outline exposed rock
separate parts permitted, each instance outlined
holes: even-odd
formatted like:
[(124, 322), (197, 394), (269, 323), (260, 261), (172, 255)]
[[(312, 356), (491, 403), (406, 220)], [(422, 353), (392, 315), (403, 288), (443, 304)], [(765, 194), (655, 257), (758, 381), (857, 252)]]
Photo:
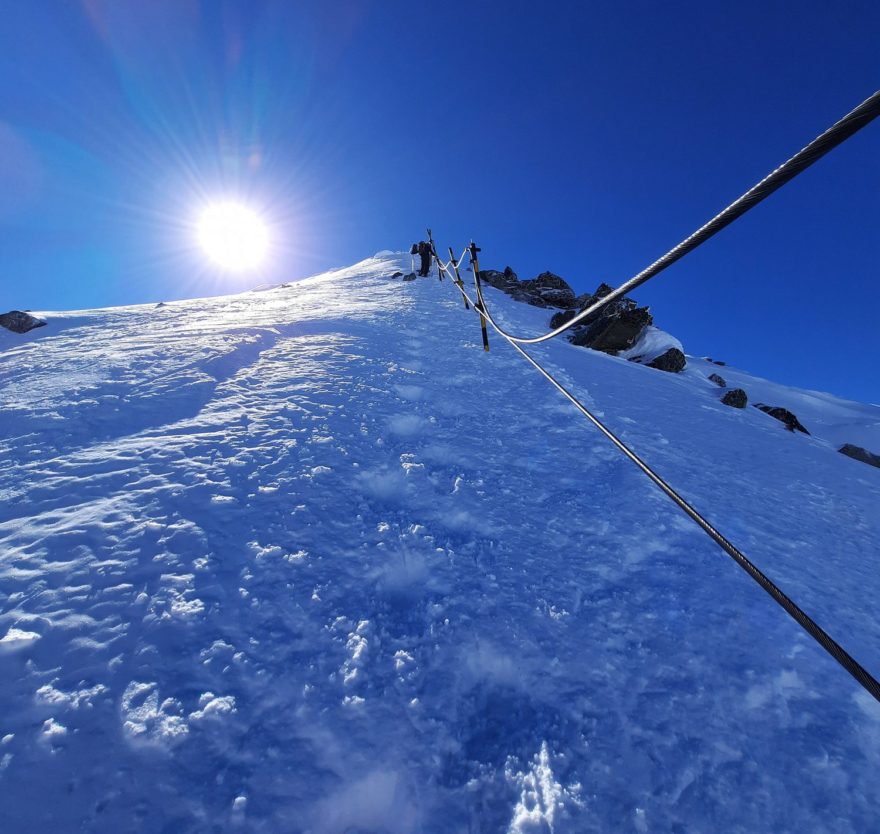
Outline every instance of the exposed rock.
[(16, 333), (22, 334), (39, 327), (46, 326), (46, 322), (35, 317), (26, 312), (14, 310), (4, 314), (0, 314), (0, 325)]
[(543, 289), (544, 288), (548, 289), (565, 290), (573, 295), (573, 291), (566, 281), (559, 276), (549, 271), (545, 271), (540, 274), (530, 282), (534, 287)]
[(164, 302), (160, 302), (155, 305), (155, 308), (162, 308), (167, 306), (168, 305)]
[(725, 366), (726, 362), (718, 360), (711, 359), (707, 360), (709, 361), (716, 365), (721, 366)]
[(395, 279), (403, 276), (403, 273), (400, 271), (395, 271), (390, 277), (391, 279)]
[[(587, 293), (577, 296), (563, 278), (549, 271), (543, 272), (533, 279), (521, 281), (509, 266), (502, 272), (495, 270), (481, 270), (480, 279), (489, 285), (502, 290), (515, 300), (541, 308), (554, 307), (563, 308), (563, 312), (555, 314), (551, 319), (551, 328), (556, 328), (569, 321), (579, 311), (612, 292), (613, 288), (607, 284), (600, 284), (595, 294)], [(573, 329), (568, 338), (572, 343), (609, 353), (613, 355), (634, 346), (645, 326), (653, 324), (653, 319), (647, 307), (640, 308), (632, 299), (621, 297), (603, 307)]]
[(803, 426), (792, 412), (782, 407), (775, 407), (757, 403), (755, 407), (784, 423), (787, 429), (792, 432), (796, 430), (808, 435), (811, 433)]
[(575, 344), (614, 354), (633, 346), (645, 326), (651, 324), (653, 320), (647, 308), (638, 308), (619, 311), (606, 309), (598, 313), (598, 318), (590, 325), (578, 328), (570, 339)]
[(412, 272), (403, 276), (402, 280), (405, 281), (412, 281), (416, 280), (417, 275), (413, 272)]
[(507, 293), (516, 300), (538, 307), (575, 307), (575, 296), (569, 285), (561, 277), (549, 272), (542, 273), (534, 279), (519, 282), (517, 274), (508, 265), (502, 273), (496, 270), (481, 270), (480, 275), (481, 280), (490, 285)]
[(515, 273), (508, 266), (503, 273), (496, 270), (480, 270), (479, 275), (481, 280), (489, 285), (507, 292), (518, 283), (518, 279)]
[(740, 388), (735, 388), (726, 392), (722, 398), (721, 402), (726, 405), (736, 408), (742, 409), (746, 407), (748, 401), (746, 392)]
[(874, 454), (861, 447), (856, 446), (852, 444), (846, 444), (837, 451), (854, 459), (868, 464), (872, 466), (880, 468), (880, 455)]
[(668, 372), (677, 373), (681, 372), (686, 366), (686, 358), (682, 351), (677, 348), (673, 347), (650, 361), (647, 366)]
[(709, 375), (708, 379), (716, 384), (721, 387), (727, 387), (727, 382), (719, 375), (715, 373)]
[(554, 314), (550, 320), (550, 328), (555, 329), (569, 322), (576, 314), (576, 310), (569, 309)]
[(540, 298), (550, 306), (566, 308), (571, 307), (575, 302), (575, 296), (571, 290), (555, 289), (543, 289), (539, 291)]
[(509, 293), (513, 299), (534, 306), (544, 308), (549, 306), (553, 306), (540, 295), (523, 290), (516, 286), (513, 291)]
[[(518, 282), (517, 292), (524, 294), (524, 300), (537, 306), (573, 307), (575, 303), (575, 296), (573, 291), (566, 281), (559, 276), (548, 271), (540, 274), (534, 279)], [(534, 300), (528, 300), (530, 295)], [(544, 304), (537, 303), (538, 299)]]

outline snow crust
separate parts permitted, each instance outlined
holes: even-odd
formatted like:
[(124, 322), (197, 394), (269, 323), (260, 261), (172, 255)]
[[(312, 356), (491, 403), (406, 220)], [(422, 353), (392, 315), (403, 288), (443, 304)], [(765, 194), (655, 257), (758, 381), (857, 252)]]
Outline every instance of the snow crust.
[(626, 359), (637, 358), (646, 364), (672, 348), (676, 348), (684, 353), (684, 348), (681, 342), (670, 334), (654, 326), (646, 326), (643, 330), (635, 344), (630, 348), (620, 352), (619, 356)]
[[(360, 264), (290, 285), (230, 297), (93, 311), (42, 313), (50, 324), (23, 337), (0, 333), (0, 830), (12, 832), (136, 831), (373, 832), (864, 832), (876, 830), (880, 791), (880, 708), (711, 543), (510, 349), (495, 339), (485, 355), (477, 322), (444, 281), (391, 281), (393, 271), (409, 271), (409, 256), (384, 251)], [(880, 408), (782, 386), (691, 357), (686, 372), (675, 376), (555, 340), (534, 352), (872, 672), (880, 673), (880, 570), (880, 471), (836, 453), (844, 441), (880, 450)], [(723, 407), (713, 370), (757, 400), (792, 409), (813, 435), (793, 435), (761, 411)], [(541, 333), (549, 316), (489, 289), (491, 303), (506, 325)], [(640, 348), (660, 351), (674, 337), (652, 330)]]

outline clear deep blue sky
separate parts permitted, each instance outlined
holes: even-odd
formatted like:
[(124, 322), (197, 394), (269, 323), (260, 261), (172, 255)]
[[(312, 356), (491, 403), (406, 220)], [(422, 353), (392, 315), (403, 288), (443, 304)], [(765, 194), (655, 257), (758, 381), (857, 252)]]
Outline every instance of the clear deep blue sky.
[[(648, 264), (880, 86), (880, 5), (876, 2), (804, 2), (477, 2), (224, 0), (0, 0), (0, 308), (67, 309), (173, 299), (230, 292), (351, 263), (382, 249), (405, 249), (431, 225), (441, 246), (478, 240), (486, 267), (512, 266), (524, 279), (550, 268), (581, 291), (621, 282)], [(877, 367), (880, 281), (880, 123), (873, 124), (732, 227), (635, 294), (692, 354), (710, 354), (777, 380), (880, 403)], [(201, 202), (231, 195), (253, 202), (272, 219), (277, 252), (262, 274), (230, 278), (209, 267), (193, 242), (192, 220)]]

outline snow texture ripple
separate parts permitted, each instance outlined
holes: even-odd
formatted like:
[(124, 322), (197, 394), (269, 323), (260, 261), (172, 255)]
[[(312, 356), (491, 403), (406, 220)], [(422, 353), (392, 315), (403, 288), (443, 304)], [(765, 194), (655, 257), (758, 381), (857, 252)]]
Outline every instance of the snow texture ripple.
[[(880, 830), (880, 708), (710, 542), (515, 354), (496, 339), (485, 355), (477, 324), (445, 282), (390, 280), (410, 259), (382, 252), (357, 266), (268, 291), (147, 307), (46, 314), (48, 326), (25, 336), (0, 334), (0, 826), (3, 832), (259, 832), (425, 834), (456, 832), (866, 832)], [(556, 340), (535, 354), (868, 668), (880, 672), (880, 570), (880, 472), (835, 452), (843, 441), (880, 449), (880, 408), (774, 385), (728, 366), (723, 376), (757, 400), (790, 407), (813, 434), (794, 436), (764, 413), (721, 406), (711, 364), (692, 358), (683, 375), (666, 374)], [(547, 314), (489, 291), (504, 323), (542, 332)]]

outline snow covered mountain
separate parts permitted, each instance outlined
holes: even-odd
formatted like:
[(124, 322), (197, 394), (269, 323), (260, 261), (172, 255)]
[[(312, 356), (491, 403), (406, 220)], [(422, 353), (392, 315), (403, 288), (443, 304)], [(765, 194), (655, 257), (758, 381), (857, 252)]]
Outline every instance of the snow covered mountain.
[[(413, 833), (418, 832), (867, 832), (880, 830), (880, 707), (714, 545), (511, 349), (496, 338), (484, 354), (477, 322), (447, 282), (390, 280), (410, 259), (382, 253), (355, 266), (268, 291), (154, 306), (43, 314), (49, 324), (26, 335), (0, 332), (0, 831)], [(677, 376), (559, 341), (536, 348), (534, 353), (873, 673), (880, 673), (880, 471), (836, 452), (846, 441), (880, 451), (880, 408), (773, 384), (693, 357)], [(759, 410), (727, 408), (709, 374), (718, 371), (756, 400), (792, 409), (812, 435), (796, 434)], [(501, 321), (518, 330), (544, 331), (548, 313), (486, 290)]]

